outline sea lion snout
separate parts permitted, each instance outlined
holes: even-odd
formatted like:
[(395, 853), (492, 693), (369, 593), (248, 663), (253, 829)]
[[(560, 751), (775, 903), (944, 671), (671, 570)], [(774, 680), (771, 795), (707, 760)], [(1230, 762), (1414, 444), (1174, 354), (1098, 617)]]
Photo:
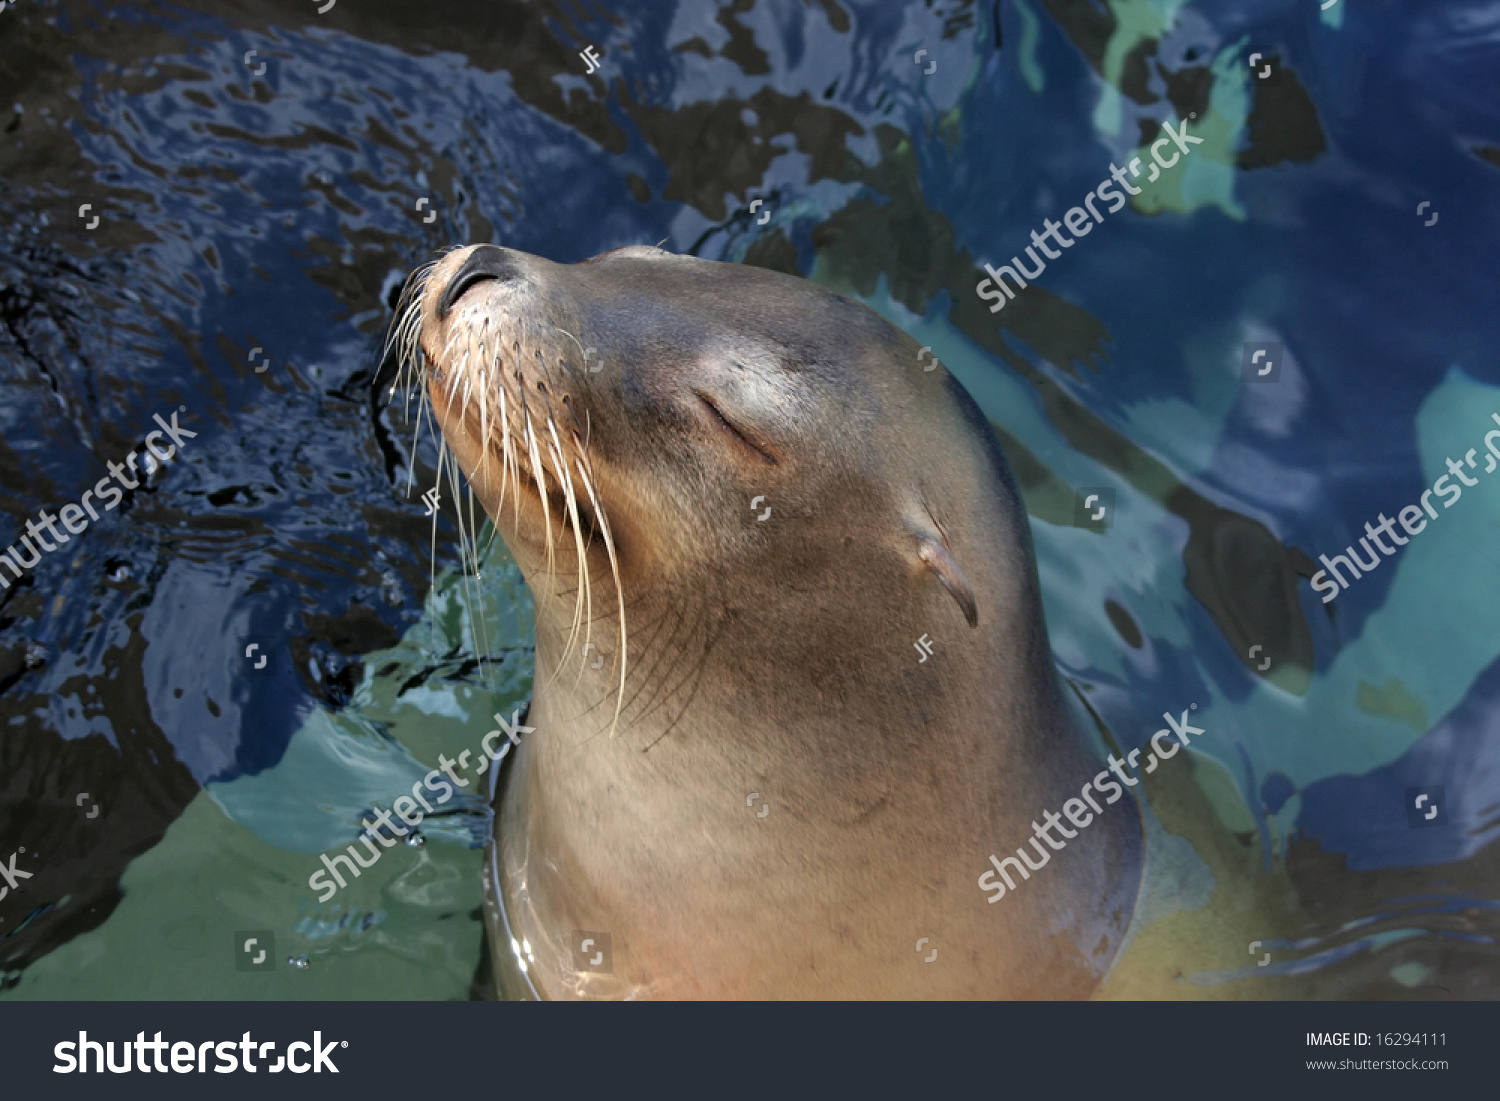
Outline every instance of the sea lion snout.
[(436, 307), (439, 321), (446, 319), (454, 303), (469, 289), (479, 283), (490, 280), (510, 281), (521, 278), (520, 268), (512, 253), (498, 246), (490, 244), (483, 244), (475, 247), (450, 278), (441, 294)]

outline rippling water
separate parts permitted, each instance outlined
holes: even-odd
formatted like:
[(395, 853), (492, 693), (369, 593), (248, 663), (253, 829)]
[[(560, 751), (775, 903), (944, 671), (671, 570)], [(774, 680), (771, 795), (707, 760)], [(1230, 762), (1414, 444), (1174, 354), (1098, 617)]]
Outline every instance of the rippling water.
[[(1260, 936), (1275, 958), (1259, 968), (1240, 941), (1172, 959), (1185, 989), (1386, 997), (1495, 996), (1500, 802), (1500, 479), (1466, 467), (1477, 484), (1328, 606), (1307, 580), (1382, 514), (1393, 517), (1482, 441), (1500, 407), (1495, 257), (1500, 206), (1500, 5), (1219, 4), (1042, 2), (561, 4), (274, 3), (232, 18), (196, 6), (21, 2), (0, 12), (0, 485), (0, 544), (15, 545), (30, 518), (78, 500), (174, 411), (194, 437), (100, 518), (0, 594), (0, 862), (15, 849), (34, 877), (0, 901), (0, 984), (14, 997), (466, 997), (480, 962), (479, 865), (488, 812), (476, 793), (321, 907), (305, 884), (321, 853), (352, 841), (360, 820), (523, 701), (530, 690), (529, 598), (500, 551), (483, 572), (491, 637), (477, 644), (449, 512), (433, 527), (419, 496), (435, 472), (431, 442), (371, 392), (373, 357), (403, 275), (442, 246), (489, 239), (565, 262), (635, 242), (797, 272), (864, 299), (933, 348), (994, 420), (1028, 500), (1057, 660), (1124, 747), (1145, 744), (1164, 712), (1199, 705), (1202, 806), (1242, 840), (1242, 865), (1193, 849), (1191, 819), (1156, 805), (1144, 927), (1205, 908), (1238, 876), (1274, 884), (1297, 918)], [(1136, 201), (1080, 238), (997, 315), (975, 294), (984, 263), (1005, 263), (1179, 117), (1204, 141)], [(236, 971), (239, 933), (273, 931), (277, 971)], [(1283, 346), (1273, 381), (1245, 381), (1245, 342)], [(1082, 497), (1113, 491), (1108, 528), (1077, 525)], [(1412, 788), (1427, 790), (1443, 821), (1411, 817)], [(1293, 975), (1315, 986), (1251, 986)]]

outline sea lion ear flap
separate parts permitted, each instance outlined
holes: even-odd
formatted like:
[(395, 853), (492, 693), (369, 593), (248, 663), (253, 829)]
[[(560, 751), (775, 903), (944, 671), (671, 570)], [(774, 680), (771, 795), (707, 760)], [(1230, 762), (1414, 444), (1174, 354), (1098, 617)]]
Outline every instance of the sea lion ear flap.
[(972, 588), (965, 574), (946, 546), (941, 542), (928, 535), (921, 535), (919, 539), (918, 557), (933, 573), (958, 604), (971, 628), (978, 627), (977, 607)]

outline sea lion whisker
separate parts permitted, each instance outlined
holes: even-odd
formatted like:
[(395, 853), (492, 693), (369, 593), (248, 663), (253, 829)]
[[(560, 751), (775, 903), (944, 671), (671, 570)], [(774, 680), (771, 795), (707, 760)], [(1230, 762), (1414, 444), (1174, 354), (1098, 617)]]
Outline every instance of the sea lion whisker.
[[(477, 538), (472, 530), (473, 488), (460, 485), (458, 464), (450, 449), (446, 461), (450, 489), (454, 495), (456, 524), (459, 537), (461, 583), (460, 590), (468, 614), (470, 647), (483, 671), (489, 650), (487, 625), (485, 620), (482, 595), (479, 589), (479, 571), (477, 553)], [(461, 501), (466, 489), (471, 513), (470, 524), (466, 525)], [(473, 577), (469, 576), (468, 565), (471, 559), (474, 565)], [(438, 479), (441, 484), (441, 472)]]
[(382, 347), (381, 362), (384, 363), (395, 351), (397, 363), (397, 377), (392, 390), (401, 385), (403, 372), (411, 361), (414, 341), (414, 328), (419, 319), (419, 305), (437, 261), (429, 261), (413, 271), (403, 286), (394, 310), (394, 322)]
[[(481, 479), (486, 476), (491, 450), (488, 444), (491, 400), (492, 375), (499, 377), (498, 369), (492, 371), (490, 363), (486, 362), (481, 365), (482, 376), (480, 387), (480, 415), (481, 427), (480, 440), (485, 441), (479, 471)], [(498, 362), (501, 350), (497, 343), (494, 360), (494, 365), (498, 368)], [(502, 503), (503, 499), (503, 469), (502, 471)]]
[[(684, 668), (681, 678), (674, 684), (664, 685), (661, 694), (661, 708), (674, 701), (678, 706), (677, 713), (672, 717), (659, 737), (643, 747), (643, 752), (648, 750), (674, 729), (687, 714), (700, 688), (702, 675), (708, 666), (709, 658), (719, 639), (729, 627), (722, 620), (715, 629), (707, 613), (707, 606), (699, 602), (699, 619), (687, 633), (692, 645), (684, 645), (682, 652), (684, 656), (695, 655), (692, 663)], [(668, 669), (669, 674), (680, 662), (680, 658)]]
[(424, 390), (419, 398), (416, 422), (416, 430), (413, 441), (412, 466), (412, 486), (414, 482), (416, 449), (420, 436), (420, 432), (424, 424), (439, 448), (446, 447), (446, 441), (436, 420), (436, 412), (429, 395)]
[[(646, 662), (637, 672), (637, 684), (623, 703), (632, 709), (633, 718), (637, 721), (656, 709), (658, 699), (665, 689), (665, 683), (658, 683), (658, 676), (664, 662), (676, 661), (677, 648), (673, 645), (680, 635), (687, 615), (685, 602), (678, 601), (673, 603), (654, 618), (637, 625), (637, 636), (642, 639), (641, 651), (646, 655)], [(603, 730), (595, 732), (576, 744), (581, 747), (600, 735)], [(605, 701), (602, 700), (586, 709), (585, 714), (591, 713)]]
[[(689, 651), (689, 646), (705, 616), (702, 604), (696, 606), (696, 617), (689, 616), (691, 610), (687, 598), (677, 600), (674, 609), (676, 614), (670, 618), (670, 627), (661, 638), (669, 617), (665, 615), (661, 617), (656, 635), (643, 649), (654, 657), (649, 668), (643, 667), (637, 679), (639, 686), (628, 701), (638, 722), (644, 716), (653, 713), (671, 699), (674, 688), (671, 682), (672, 675)], [(643, 697), (649, 686), (650, 694)]]
[(481, 560), (487, 560), (496, 540), (500, 537), (498, 527), (492, 524), (490, 526), (490, 536), (481, 554)]
[(482, 449), (479, 467), (476, 472), (479, 478), (484, 479), (486, 475), (490, 456), (490, 447), (488, 446), (489, 396), (486, 382), (482, 380), (480, 384), (478, 404), (480, 424), (480, 440), (485, 442)]
[[(570, 477), (563, 447), (557, 434), (555, 424), (550, 414), (546, 423), (550, 434), (549, 441), (554, 468), (557, 473), (562, 490), (566, 509), (574, 533), (580, 571), (584, 560), (584, 549), (581, 531), (581, 522), (578, 510), (575, 491)], [(574, 621), (576, 625), (582, 610), (575, 600)]]
[(478, 553), (478, 540), (479, 526), (475, 516), (475, 496), (471, 480), (465, 486), (465, 493), (469, 516), (469, 531), (468, 536), (476, 580), (480, 577), (481, 565)]
[[(582, 579), (586, 604), (585, 623), (585, 651), (587, 651), (591, 638), (592, 624), (594, 616), (592, 601), (592, 570), (587, 561), (587, 552), (592, 546), (595, 526), (591, 524), (583, 553), (584, 563), (580, 571)], [(589, 478), (575, 456), (574, 463), (580, 479), (587, 485)], [(582, 664), (578, 675), (582, 676)], [(576, 441), (576, 435), (572, 438)]]
[[(482, 666), (489, 651), (487, 623), (484, 614), (482, 595), (477, 589), (480, 570), (476, 527), (473, 517), (473, 497), (472, 486), (460, 481), (461, 472), (456, 456), (441, 433), (434, 428), (434, 436), (438, 443), (438, 462), (434, 485), (441, 488), (445, 471), (455, 503), (454, 514), (458, 533), (461, 568), (464, 578), (461, 584), (465, 602), (469, 610), (471, 644)], [(430, 551), (430, 583), (435, 585), (436, 536), (439, 513), (435, 508), (433, 514), (432, 545)], [(424, 391), (418, 417), (418, 432), (422, 420), (432, 418), (433, 411)], [(468, 492), (470, 516), (466, 525), (462, 503), (464, 492)], [(473, 561), (473, 580), (468, 577), (468, 563)], [(466, 350), (464, 361), (466, 365), (469, 354)]]
[(465, 336), (468, 335), (456, 330), (449, 337), (442, 353), (439, 358), (439, 362), (444, 363), (451, 363), (454, 355), (454, 349), (461, 335)]
[(547, 575), (549, 587), (555, 575), (555, 553), (550, 508), (547, 492), (545, 467), (542, 463), (530, 416), (523, 397), (523, 405), (522, 409), (525, 425), (525, 434), (532, 473), (537, 486), (543, 513), (547, 560)]
[(579, 349), (581, 358), (583, 362), (583, 369), (587, 371), (587, 354), (579, 338), (566, 330), (554, 325), (553, 328), (569, 337)]
[(430, 271), (422, 277), (419, 291), (405, 304), (400, 320), (399, 337), (407, 352), (413, 347), (420, 335), (421, 325), (422, 304), (425, 298), (427, 280), (430, 275)]
[[(572, 435), (574, 446), (575, 462), (579, 464), (580, 476), (586, 486), (591, 487), (595, 486), (595, 477), (585, 441), (580, 439), (575, 431)], [(592, 548), (592, 542), (597, 524), (590, 526), (588, 546)]]
[(503, 387), (499, 390), (502, 404), (502, 456), (506, 461), (510, 471), (510, 477), (513, 496), (513, 512), (516, 523), (520, 523), (521, 483), (520, 461), (517, 435), (506, 407), (506, 391)]
[(419, 398), (419, 405), (416, 417), (413, 422), (413, 439), (408, 466), (409, 479), (406, 494), (408, 498), (415, 483), (416, 458), (420, 441), (420, 433), (424, 419), (428, 420), (428, 425), (439, 445), (439, 459), (441, 463), (443, 449), (446, 445), (440, 432), (431, 423), (431, 409), (427, 394), (424, 388)]
[(426, 384), (427, 380), (427, 359), (424, 351), (418, 346), (415, 358), (416, 369), (420, 371), (421, 376), (414, 385), (408, 388), (404, 409), (405, 414), (409, 419), (411, 415), (411, 396), (414, 389), (417, 393), (419, 412), (422, 407), (422, 403), (427, 400)]
[(396, 375), (387, 398), (394, 398), (396, 390), (403, 387), (409, 387), (406, 400), (409, 404), (410, 392), (409, 394), (410, 379), (413, 372), (411, 351), (406, 342), (400, 335), (396, 334), (392, 339), (398, 342)]
[[(633, 709), (633, 715), (639, 716), (637, 705), (642, 693), (646, 689), (645, 684), (637, 684), (629, 698), (625, 703)], [(587, 744), (606, 732), (601, 728), (575, 744), (575, 748)], [(644, 652), (648, 654), (657, 653), (660, 661), (659, 652), (653, 650), (654, 636), (648, 636), (643, 646)], [(606, 699), (601, 699), (584, 710), (584, 714), (590, 714), (606, 703)], [(640, 672), (642, 677), (648, 677), (656, 665), (644, 666)], [(613, 728), (611, 728), (610, 737), (614, 737)], [(653, 692), (651, 699), (656, 698)], [(662, 621), (657, 622), (658, 628)]]
[[(461, 585), (465, 591), (466, 603), (470, 595), (466, 592), (469, 586), (467, 534), (462, 505), (462, 487), (459, 481), (459, 473), (455, 459), (450, 451), (445, 464), (449, 488), (453, 495), (455, 523), (458, 535), (460, 565)], [(443, 471), (440, 470), (437, 481), (441, 487)], [(434, 525), (437, 520), (437, 509), (434, 509)]]
[(395, 389), (401, 385), (408, 358), (408, 350), (403, 336), (406, 325), (406, 314), (399, 311), (383, 344), (380, 361), (382, 365), (394, 353), (396, 357), (396, 377), (392, 384), (390, 395), (394, 396)]
[(471, 396), (473, 379), (466, 370), (469, 357), (469, 353), (466, 351), (458, 369), (459, 374), (463, 376), (464, 386), (460, 412), (460, 422), (467, 422), (467, 411)]
[[(490, 651), (490, 639), (483, 597), (481, 564), (482, 560), (478, 538), (481, 528), (475, 517), (475, 495), (471, 483), (465, 488), (469, 512), (469, 524), (468, 543), (474, 568), (472, 587), (474, 599), (470, 609), (471, 637), (474, 641), (479, 664), (483, 676)], [(463, 538), (461, 533), (461, 550), (463, 545)]]
[[(587, 550), (592, 544), (594, 529), (591, 524), (588, 540), (584, 552), (584, 560), (580, 570), (586, 607), (585, 616), (585, 641), (583, 653), (587, 653), (591, 645), (592, 625), (594, 618), (594, 611), (592, 601), (592, 570), (587, 561)], [(580, 479), (593, 499), (594, 494), (587, 475), (575, 455), (574, 464)], [(578, 678), (575, 682), (575, 689), (583, 674), (584, 663), (580, 662)]]
[[(503, 385), (498, 390), (500, 408), (498, 425), (501, 435), (501, 483), (498, 503), (495, 512), (497, 521), (503, 514), (503, 508), (507, 486), (513, 462), (511, 451), (511, 438), (506, 394)], [(517, 520), (519, 520), (519, 500), (517, 506)], [(517, 493), (519, 496), (519, 487), (517, 482)]]
[(627, 651), (628, 641), (623, 590), (621, 585), (618, 560), (614, 543), (607, 518), (598, 500), (593, 484), (589, 477), (585, 476), (583, 482), (588, 493), (610, 562), (613, 579), (617, 595), (618, 621), (618, 639), (617, 654), (620, 671), (620, 686), (617, 695), (616, 708), (609, 735), (612, 740), (616, 735), (625, 690), (628, 656)]
[(583, 427), (579, 421), (577, 411), (568, 394), (565, 393), (560, 400), (562, 404), (566, 409), (571, 423), (571, 428), (565, 429), (575, 444), (580, 450), (584, 450), (583, 437)]
[[(434, 507), (432, 515), (431, 540), (429, 560), (430, 573), (429, 580), (429, 587), (435, 587), (436, 579), (436, 538), (440, 511)], [(441, 442), (438, 449), (438, 457), (435, 484), (440, 486), (445, 465), (451, 453), (445, 441)]]
[(406, 361), (405, 369), (409, 376), (414, 373), (419, 374), (419, 378), (408, 381), (405, 398), (403, 404), (403, 416), (409, 420), (411, 416), (410, 408), (413, 389), (419, 389), (425, 393), (426, 374), (425, 365), (425, 355), (419, 347), (414, 354), (414, 358)]
[[(571, 432), (567, 439), (573, 446), (573, 464), (577, 469), (577, 473), (583, 481), (588, 480), (589, 474), (588, 469), (579, 463), (579, 455), (586, 459), (582, 444), (576, 432)], [(588, 523), (588, 537), (583, 542), (583, 549), (591, 550), (594, 545), (594, 523)]]
[[(575, 496), (571, 481), (567, 474), (566, 460), (557, 439), (554, 425), (549, 416), (547, 424), (552, 438), (548, 441), (553, 465), (563, 491), (566, 510), (571, 518), (577, 557), (577, 565), (581, 579), (585, 568), (584, 551)], [(569, 636), (552, 679), (556, 680), (571, 653), (576, 639), (583, 611), (581, 581), (575, 588), (575, 608)]]
[[(583, 451), (581, 439), (576, 430), (569, 433), (569, 441), (573, 449), (572, 454), (577, 455)], [(585, 551), (592, 549), (592, 542), (594, 535), (594, 525), (591, 524), (585, 542)], [(580, 476), (584, 476), (581, 467), (579, 468)]]

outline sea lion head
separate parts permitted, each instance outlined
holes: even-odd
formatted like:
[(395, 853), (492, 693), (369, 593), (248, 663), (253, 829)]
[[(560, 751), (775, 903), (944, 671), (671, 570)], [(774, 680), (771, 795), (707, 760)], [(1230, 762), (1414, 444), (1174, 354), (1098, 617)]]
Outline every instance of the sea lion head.
[[(1060, 805), (1095, 768), (1065, 711), (1047, 643), (1028, 525), (989, 426), (965, 391), (908, 336), (867, 307), (803, 278), (630, 246), (570, 266), (487, 244), (446, 253), (409, 282), (389, 344), (392, 360), (416, 372), (450, 454), (522, 568), (535, 598), (538, 678), (529, 720), (539, 732), (517, 748), (497, 804), (495, 884), (509, 918), (491, 922), (499, 951), (519, 937), (540, 989), (592, 996), (875, 992), (956, 996), (1030, 991), (1043, 973), (1053, 989), (1087, 993), (1133, 900), (1132, 846), (1124, 816), (1096, 828), (1089, 846), (1020, 895), (1001, 934), (975, 878), (1001, 840), (1026, 830), (1037, 805)], [(977, 969), (948, 981), (868, 945), (903, 942), (913, 927), (971, 943)], [(612, 975), (579, 968), (565, 937), (572, 929), (615, 930)], [(761, 830), (745, 799), (774, 792), (776, 826)], [(1053, 914), (1082, 913), (1070, 945), (1052, 937)]]
[[(861, 622), (880, 621), (904, 651), (922, 634), (1015, 610), (984, 606), (957, 548), (982, 539), (1007, 570), (1028, 572), (1027, 553), (1006, 555), (1025, 522), (983, 420), (962, 390), (906, 335), (871, 309), (807, 280), (761, 269), (628, 246), (570, 266), (489, 244), (453, 250), (411, 278), (388, 343), (388, 356), (424, 371), (426, 396), (453, 457), (527, 576), (536, 598), (538, 657), (580, 660), (594, 643), (609, 651), (623, 700), (630, 639), (688, 599), (735, 623), (737, 644), (804, 653), (813, 665), (867, 643), (842, 636), (852, 603), (862, 606)], [(1010, 535), (994, 530), (997, 506), (1013, 527)]]

